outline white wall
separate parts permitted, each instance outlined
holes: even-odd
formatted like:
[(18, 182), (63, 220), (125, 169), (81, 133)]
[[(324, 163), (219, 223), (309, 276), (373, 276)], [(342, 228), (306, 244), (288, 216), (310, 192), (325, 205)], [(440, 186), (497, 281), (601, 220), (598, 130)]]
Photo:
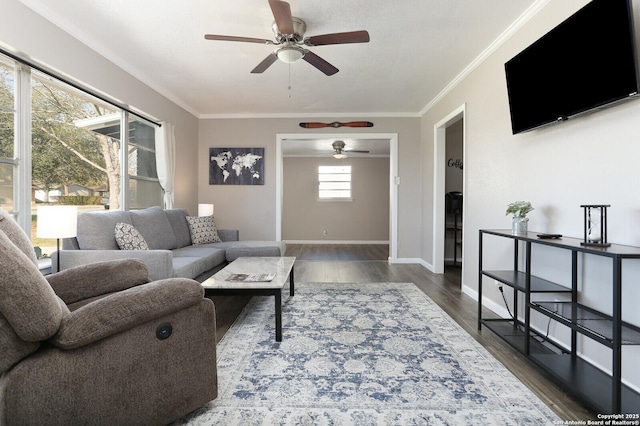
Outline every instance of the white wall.
[[(429, 173), (433, 158), (433, 126), (462, 104), (466, 104), (465, 127), (465, 185), (463, 286), (472, 296), (477, 289), (478, 273), (478, 230), (485, 228), (510, 228), (510, 218), (505, 215), (507, 203), (517, 200), (530, 200), (536, 209), (531, 213), (529, 227), (530, 231), (551, 232), (581, 238), (583, 222), (581, 204), (611, 204), (609, 211), (609, 242), (640, 246), (640, 200), (635, 186), (640, 178), (640, 169), (637, 165), (640, 154), (640, 100), (636, 100), (547, 128), (514, 136), (511, 132), (507, 92), (503, 67), (505, 62), (588, 2), (584, 0), (549, 1), (540, 12), (423, 116), (421, 123), (425, 180), (423, 200), (431, 200), (433, 178)], [(585, 279), (581, 296), (583, 300), (606, 312), (611, 311), (610, 265), (591, 258), (582, 270)], [(623, 293), (623, 319), (640, 326), (640, 313), (636, 306), (640, 296), (640, 265), (625, 262)], [(564, 256), (541, 250), (537, 258), (544, 260), (533, 265), (546, 278), (559, 278), (560, 282), (567, 284), (570, 263)], [(625, 347), (623, 354), (624, 379), (640, 388), (640, 371), (631, 371), (631, 358), (640, 359), (640, 347)], [(598, 345), (588, 345), (582, 351), (608, 369), (610, 351)], [(424, 259), (431, 259), (432, 254), (429, 249), (431, 221), (425, 207)], [(503, 301), (494, 286), (485, 285), (483, 289), (492, 306), (503, 306)], [(485, 262), (497, 262), (507, 249), (496, 246)], [(635, 0), (635, 27), (640, 29), (640, 1)], [(546, 329), (545, 322), (537, 325)]]
[[(278, 134), (303, 134), (309, 131), (299, 128), (299, 122), (309, 121), (303, 118), (234, 118), (228, 119), (201, 119), (197, 161), (199, 186), (198, 195), (199, 202), (211, 202), (215, 204), (216, 222), (222, 228), (241, 229), (241, 239), (274, 239), (276, 234), (275, 214), (276, 190), (276, 139)], [(374, 122), (374, 127), (365, 130), (361, 128), (313, 129), (313, 133), (325, 134), (331, 139), (331, 134), (366, 133), (398, 133), (398, 148), (400, 185), (398, 191), (398, 258), (420, 259), (421, 247), (421, 211), (422, 171), (420, 165), (420, 118), (396, 118), (372, 117), (367, 120)], [(210, 147), (265, 147), (265, 184), (260, 186), (208, 185), (208, 151)], [(322, 118), (323, 122), (360, 120), (363, 118), (339, 117)]]
[(3, 0), (0, 16), (0, 46), (12, 52), (34, 60), (88, 85), (160, 120), (165, 120), (175, 125), (175, 131), (177, 144), (176, 175), (176, 206), (186, 208), (195, 214), (196, 204), (196, 169), (191, 166), (196, 155), (198, 124), (198, 119), (109, 61), (23, 5), (17, 0)]
[[(328, 157), (288, 157), (284, 159), (283, 172), (283, 189), (282, 236), (283, 240), (311, 241), (315, 242), (332, 241), (385, 243), (389, 241), (390, 195), (389, 188), (389, 158), (357, 158), (352, 156), (338, 161), (329, 155)], [(352, 201), (318, 201), (318, 166), (352, 166)]]

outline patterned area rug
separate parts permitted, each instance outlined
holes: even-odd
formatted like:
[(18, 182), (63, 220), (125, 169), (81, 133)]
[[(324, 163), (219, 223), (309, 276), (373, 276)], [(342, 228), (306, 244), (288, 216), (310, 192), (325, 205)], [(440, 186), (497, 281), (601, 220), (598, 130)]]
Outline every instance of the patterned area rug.
[(286, 300), (283, 310), (283, 342), (275, 342), (273, 298), (253, 298), (218, 346), (219, 397), (175, 424), (204, 425), (530, 425), (551, 424), (559, 418), (527, 388), (419, 289), (412, 283), (370, 283), (363, 284), (299, 283), (295, 296)]

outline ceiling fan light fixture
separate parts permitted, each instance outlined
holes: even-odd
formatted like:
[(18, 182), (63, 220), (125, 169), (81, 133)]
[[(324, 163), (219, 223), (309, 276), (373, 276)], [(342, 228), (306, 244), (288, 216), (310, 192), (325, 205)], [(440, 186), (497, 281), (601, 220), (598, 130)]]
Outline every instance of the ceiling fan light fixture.
[(300, 60), (304, 56), (304, 52), (301, 48), (290, 46), (286, 47), (283, 47), (277, 50), (277, 56), (279, 60), (285, 63), (294, 63)]
[(347, 158), (347, 155), (343, 153), (337, 153), (333, 154), (333, 157), (337, 159), (343, 159)]

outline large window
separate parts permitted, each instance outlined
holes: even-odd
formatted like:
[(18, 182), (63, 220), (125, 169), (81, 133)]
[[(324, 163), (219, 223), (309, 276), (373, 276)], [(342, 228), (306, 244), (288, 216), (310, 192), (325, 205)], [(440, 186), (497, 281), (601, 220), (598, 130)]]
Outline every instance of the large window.
[(319, 166), (318, 171), (318, 196), (319, 200), (336, 200), (349, 201), (352, 199), (351, 190), (351, 166)]
[(160, 205), (162, 202), (163, 192), (158, 180), (156, 161), (155, 142), (155, 128), (143, 121), (136, 119), (129, 120), (128, 161), (129, 187), (129, 209), (135, 209), (142, 208), (154, 205)]
[(92, 210), (142, 208), (162, 204), (162, 191), (158, 179), (155, 160), (155, 124), (142, 119), (130, 117), (129, 113), (78, 88), (0, 55), (0, 207), (12, 213), (27, 232), (31, 229), (34, 246), (40, 246), (45, 257), (55, 249), (55, 241), (40, 240), (36, 238), (37, 206), (51, 204), (77, 205), (80, 212)]
[(5, 61), (0, 55), (0, 207), (11, 212), (14, 210), (13, 202), (14, 198), (13, 185), (15, 169), (17, 163), (15, 153), (15, 118), (16, 114), (15, 107), (16, 103), (15, 96), (15, 73), (13, 64)]
[[(120, 209), (120, 114), (111, 107), (76, 91), (46, 76), (34, 73), (32, 80), (32, 184), (34, 188), (34, 204), (43, 203), (54, 203), (101, 207), (105, 205), (114, 209)], [(116, 116), (115, 125), (105, 125), (105, 118), (113, 120)], [(108, 194), (108, 198), (103, 199), (102, 194)]]

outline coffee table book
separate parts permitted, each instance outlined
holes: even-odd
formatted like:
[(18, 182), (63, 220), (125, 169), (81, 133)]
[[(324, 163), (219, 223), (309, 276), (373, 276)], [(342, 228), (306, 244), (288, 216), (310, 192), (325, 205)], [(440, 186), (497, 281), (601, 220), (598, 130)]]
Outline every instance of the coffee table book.
[(252, 274), (240, 273), (230, 275), (225, 281), (242, 282), (269, 282), (273, 280), (276, 274), (264, 273), (256, 273)]

